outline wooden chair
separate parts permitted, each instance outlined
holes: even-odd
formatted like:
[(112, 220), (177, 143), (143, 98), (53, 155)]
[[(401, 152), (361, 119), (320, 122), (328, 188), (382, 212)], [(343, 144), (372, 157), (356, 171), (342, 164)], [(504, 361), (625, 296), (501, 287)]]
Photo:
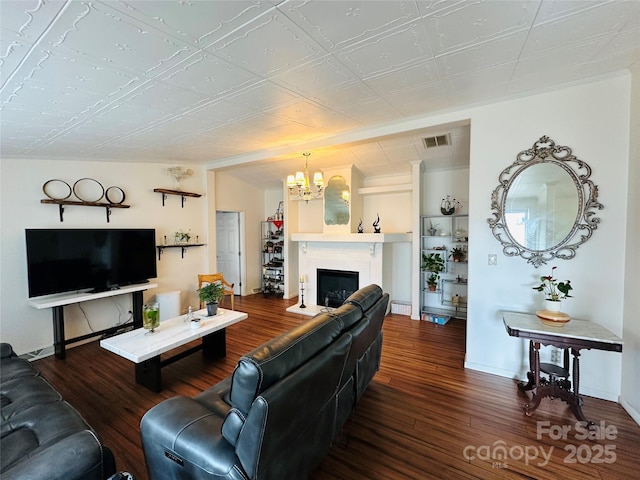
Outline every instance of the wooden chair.
[[(224, 301), (224, 297), (230, 296), (231, 306), (231, 310), (234, 310), (234, 284), (227, 282), (224, 278), (222, 273), (217, 273), (213, 274), (198, 274), (198, 289), (202, 288), (203, 284), (213, 283), (218, 282), (222, 284), (224, 288), (224, 295), (222, 304)], [(205, 307), (201, 301), (200, 307), (201, 309)]]

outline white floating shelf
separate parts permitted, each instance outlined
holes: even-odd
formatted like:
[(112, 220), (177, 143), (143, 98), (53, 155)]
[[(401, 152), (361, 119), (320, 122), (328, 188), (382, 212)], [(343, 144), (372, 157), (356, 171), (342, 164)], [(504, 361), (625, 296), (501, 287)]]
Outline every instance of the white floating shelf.
[(383, 186), (364, 187), (358, 188), (358, 194), (363, 195), (386, 194), (390, 193), (394, 193), (411, 192), (413, 189), (412, 184), (408, 183), (408, 184), (387, 185)]

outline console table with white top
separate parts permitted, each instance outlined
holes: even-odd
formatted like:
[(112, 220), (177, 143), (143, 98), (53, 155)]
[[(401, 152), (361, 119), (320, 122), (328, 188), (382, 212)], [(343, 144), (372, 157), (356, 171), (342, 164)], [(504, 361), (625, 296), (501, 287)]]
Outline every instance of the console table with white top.
[[(246, 313), (218, 308), (218, 314), (210, 317), (206, 316), (206, 309), (195, 311), (194, 316), (199, 319), (199, 328), (194, 329), (184, 315), (162, 321), (153, 333), (141, 328), (101, 340), (100, 346), (135, 363), (135, 374), (136, 382), (156, 392), (162, 389), (161, 368), (201, 350), (206, 358), (220, 358), (226, 356), (226, 328), (249, 317)], [(161, 354), (201, 338), (203, 342), (165, 359), (161, 359)]]
[[(528, 383), (520, 382), (518, 388), (523, 391), (533, 391), (532, 401), (524, 406), (525, 415), (529, 415), (537, 409), (543, 397), (559, 398), (567, 403), (577, 419), (591, 425), (595, 423), (586, 419), (582, 411), (582, 399), (579, 394), (580, 367), (579, 360), (581, 349), (593, 349), (617, 352), (622, 352), (623, 342), (618, 336), (596, 323), (588, 320), (572, 319), (562, 326), (549, 326), (543, 323), (540, 318), (533, 314), (510, 312), (502, 312), (503, 320), (507, 333), (511, 336), (529, 339), (529, 352), (530, 370), (527, 374)], [(540, 363), (539, 349), (541, 345), (549, 345), (564, 349), (564, 363), (562, 367), (554, 364)], [(569, 362), (569, 351), (573, 357), (571, 372)], [(540, 373), (548, 374), (549, 379), (542, 379)], [(568, 381), (571, 373), (572, 380)]]
[[(141, 283), (95, 293), (77, 291), (31, 298), (28, 300), (29, 305), (37, 309), (51, 308), (53, 319), (54, 345), (55, 356), (60, 359), (64, 359), (66, 355), (66, 345), (104, 334), (113, 333), (129, 325), (138, 328), (142, 326), (143, 297), (142, 292), (148, 289), (157, 288), (157, 283)], [(127, 294), (132, 294), (132, 322), (130, 322), (69, 339), (65, 339), (64, 316), (64, 306), (93, 300)]]

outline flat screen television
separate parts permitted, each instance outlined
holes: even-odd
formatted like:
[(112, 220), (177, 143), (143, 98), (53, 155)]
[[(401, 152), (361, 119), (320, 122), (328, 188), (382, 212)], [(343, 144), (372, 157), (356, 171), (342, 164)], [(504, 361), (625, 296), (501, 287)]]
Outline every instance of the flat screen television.
[(76, 291), (105, 291), (132, 284), (143, 283), (157, 276), (155, 229), (25, 229), (28, 273), (28, 285), (29, 297), (35, 297), (51, 294)]

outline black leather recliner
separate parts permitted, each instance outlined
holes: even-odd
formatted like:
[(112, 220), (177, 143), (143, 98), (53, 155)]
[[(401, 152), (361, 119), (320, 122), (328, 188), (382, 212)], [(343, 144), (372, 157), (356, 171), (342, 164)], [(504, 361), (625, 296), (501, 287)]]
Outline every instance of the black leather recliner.
[(57, 391), (39, 375), (38, 370), (29, 362), (16, 356), (10, 344), (2, 343), (0, 347), (0, 371), (1, 377), (0, 390), (1, 416), (0, 439), (0, 477), (4, 480), (40, 480), (104, 480), (115, 472), (115, 463), (111, 451), (102, 444), (96, 434), (75, 409), (63, 399)]
[(382, 325), (389, 298), (376, 284), (357, 290), (341, 307), (329, 313), (320, 314), (241, 357), (232, 375), (194, 398), (175, 397), (158, 404), (147, 412), (141, 422), (142, 441), (149, 475), (152, 480), (184, 478), (244, 480), (248, 479), (301, 480), (307, 477), (322, 460), (361, 396), (379, 367), (382, 344)]

